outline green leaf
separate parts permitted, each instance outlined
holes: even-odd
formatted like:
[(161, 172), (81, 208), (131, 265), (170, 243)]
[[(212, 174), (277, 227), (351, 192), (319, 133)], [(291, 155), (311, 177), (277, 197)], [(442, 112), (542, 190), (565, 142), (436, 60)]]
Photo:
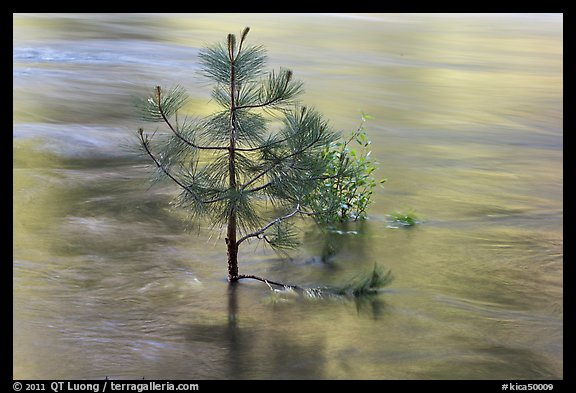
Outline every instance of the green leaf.
[(363, 113), (362, 114), (362, 120), (364, 121), (368, 120), (372, 120), (375, 119), (373, 116)]

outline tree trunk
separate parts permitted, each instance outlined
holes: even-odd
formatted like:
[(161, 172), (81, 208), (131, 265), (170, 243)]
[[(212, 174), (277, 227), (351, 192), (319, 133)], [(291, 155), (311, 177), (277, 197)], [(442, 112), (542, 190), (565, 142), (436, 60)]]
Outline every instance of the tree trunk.
[[(233, 239), (227, 238), (225, 239), (227, 244), (228, 256), (228, 282), (232, 283), (238, 280), (238, 248), (235, 240), (235, 227), (233, 230), (234, 234)], [(229, 234), (230, 232), (230, 222), (229, 224)]]
[[(236, 191), (237, 186), (236, 181), (235, 158), (236, 135), (235, 122), (235, 96), (236, 92), (235, 69), (234, 46), (235, 39), (233, 35), (228, 35), (228, 47), (231, 67), (230, 68), (230, 126), (229, 149), (229, 188)], [(226, 242), (228, 253), (228, 282), (233, 283), (238, 280), (238, 247), (236, 235), (237, 229), (237, 222), (236, 201), (233, 200), (229, 211)]]

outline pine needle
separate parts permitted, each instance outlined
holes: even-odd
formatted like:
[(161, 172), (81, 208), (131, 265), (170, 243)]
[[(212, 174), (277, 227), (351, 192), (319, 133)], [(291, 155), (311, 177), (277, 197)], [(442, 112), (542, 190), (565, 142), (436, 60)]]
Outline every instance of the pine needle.
[(381, 289), (389, 285), (393, 280), (393, 276), (390, 270), (385, 271), (383, 268), (375, 264), (373, 269), (370, 273), (359, 276), (351, 280), (346, 284), (336, 287), (328, 287), (328, 292), (340, 295), (345, 295), (358, 297), (377, 294)]

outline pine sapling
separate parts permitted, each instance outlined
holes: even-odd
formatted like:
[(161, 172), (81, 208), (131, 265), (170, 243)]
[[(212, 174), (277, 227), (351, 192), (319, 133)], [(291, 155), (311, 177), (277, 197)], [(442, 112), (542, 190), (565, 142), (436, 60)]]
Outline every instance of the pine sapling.
[[(224, 241), (227, 251), (227, 276), (230, 284), (242, 279), (255, 279), (271, 285), (291, 286), (254, 275), (239, 274), (238, 251), (245, 242), (258, 240), (278, 250), (294, 247), (298, 242), (294, 222), (294, 218), (327, 214), (305, 197), (314, 193), (329, 177), (346, 177), (345, 170), (330, 174), (323, 151), (338, 138), (320, 114), (312, 108), (299, 105), (297, 101), (302, 92), (302, 83), (294, 79), (292, 71), (285, 69), (266, 72), (266, 52), (262, 46), (247, 45), (246, 39), (250, 29), (246, 26), (239, 39), (233, 34), (228, 34), (225, 44), (218, 44), (201, 50), (199, 57), (203, 74), (213, 82), (212, 98), (219, 107), (218, 111), (206, 118), (193, 118), (178, 116), (188, 101), (188, 96), (182, 87), (166, 89), (157, 86), (151, 95), (138, 103), (143, 120), (163, 124), (163, 132), (158, 130), (151, 133), (140, 127), (138, 134), (141, 150), (150, 158), (155, 169), (154, 180), (167, 179), (178, 186), (180, 191), (174, 203), (189, 212), (191, 221), (199, 222), (203, 219), (210, 220), (214, 228), (225, 234)], [(279, 129), (271, 130), (271, 120), (280, 118), (282, 124)]]

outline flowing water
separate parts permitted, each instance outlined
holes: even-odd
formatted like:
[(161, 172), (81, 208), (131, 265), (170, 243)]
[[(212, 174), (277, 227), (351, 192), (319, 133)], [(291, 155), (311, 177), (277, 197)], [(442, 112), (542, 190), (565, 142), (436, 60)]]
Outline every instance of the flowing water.
[[(15, 14), (14, 18), (13, 77), (13, 378), (130, 378), (221, 379), (563, 379), (563, 15), (503, 15), (161, 14)], [(336, 129), (348, 132), (358, 127), (362, 111), (375, 117), (366, 124), (379, 176), (389, 181), (375, 192), (369, 220), (323, 238), (309, 226), (305, 244), (286, 259), (256, 243), (240, 249), (240, 271), (304, 285), (337, 284), (377, 263), (391, 270), (396, 278), (383, 294), (361, 301), (344, 298), (317, 298), (296, 293), (274, 293), (260, 282), (243, 282), (230, 291), (226, 282), (225, 244), (219, 233), (190, 231), (181, 214), (168, 205), (177, 190), (169, 184), (150, 187), (148, 160), (134, 153), (135, 131), (142, 124), (134, 114), (133, 97), (148, 94), (154, 86), (181, 84), (191, 95), (190, 113), (204, 115), (211, 112), (210, 85), (198, 72), (198, 49), (224, 40), (228, 32), (239, 33), (244, 26), (251, 26), (249, 41), (267, 46), (270, 67), (288, 67), (305, 83), (304, 103), (315, 106)], [(389, 214), (413, 210), (422, 223), (412, 227), (393, 226)], [(336, 251), (329, 263), (318, 257), (328, 245)]]

